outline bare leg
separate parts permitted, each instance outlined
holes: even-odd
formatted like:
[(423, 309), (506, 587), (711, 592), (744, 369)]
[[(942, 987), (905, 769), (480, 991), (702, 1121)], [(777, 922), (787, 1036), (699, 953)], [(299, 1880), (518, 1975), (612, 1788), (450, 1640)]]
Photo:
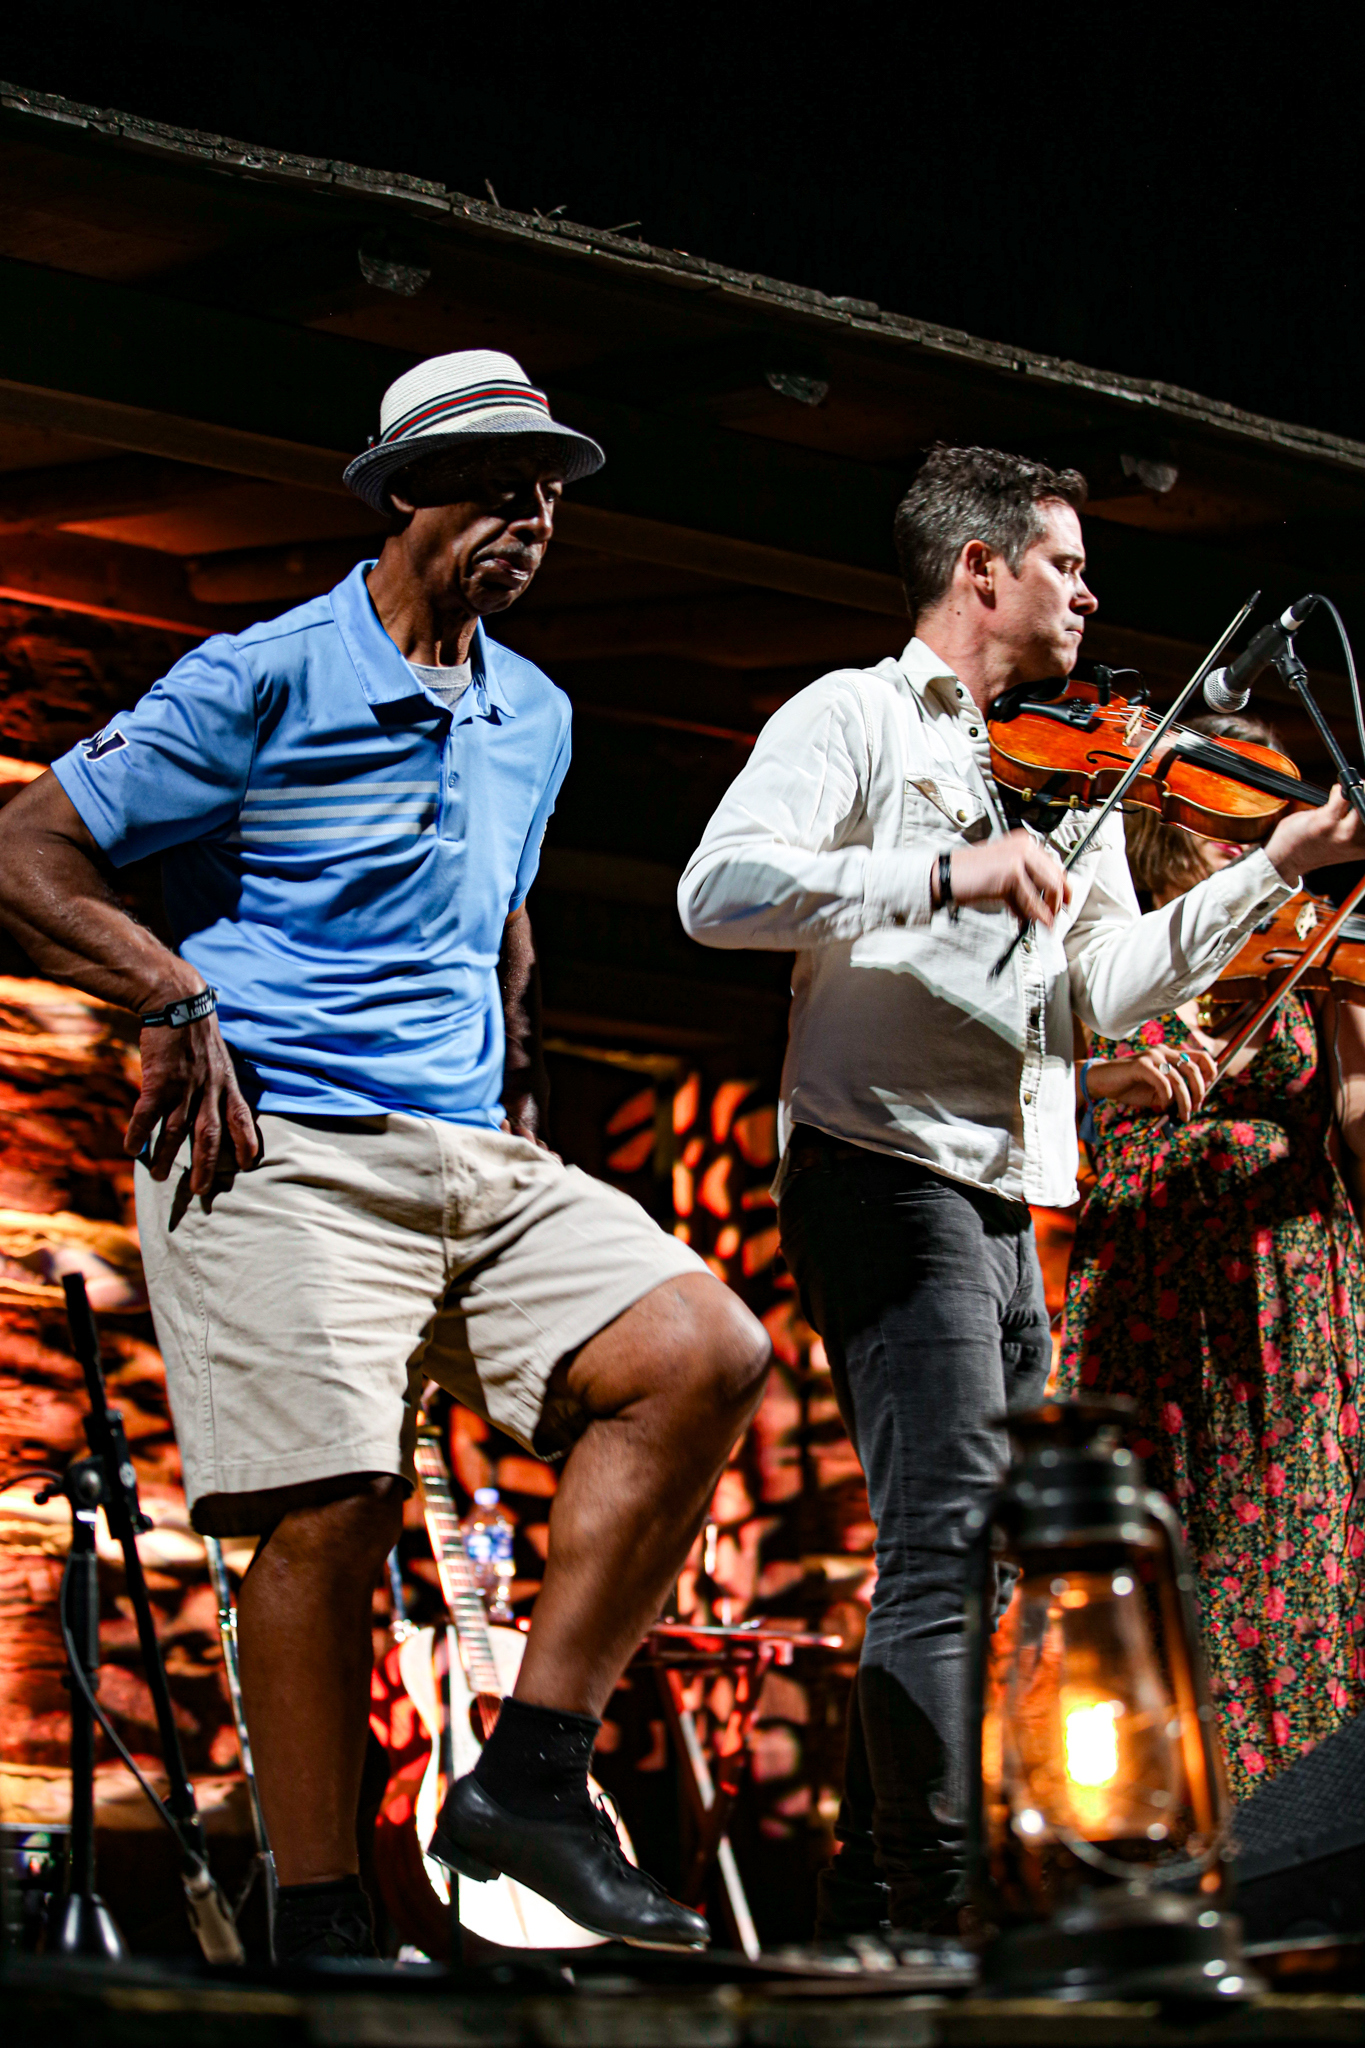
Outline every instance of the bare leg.
[(281, 1885), (315, 1883), (355, 1874), (358, 1864), (355, 1822), (365, 1747), (372, 1659), (371, 1615), (373, 1590), (385, 1556), (402, 1528), (402, 1483), (381, 1477), (357, 1483), (365, 1489), (345, 1498), (288, 1512), (261, 1546), (240, 1589), (238, 1606), (242, 1687), (264, 1815)]
[(560, 1374), (594, 1418), (569, 1455), (552, 1505), (547, 1569), (514, 1696), (529, 1704), (599, 1716), (623, 1668), (658, 1611), (704, 1517), (726, 1456), (758, 1405), (771, 1356), (766, 1333), (737, 1297), (712, 1277), (696, 1274), (658, 1286), (583, 1347)]

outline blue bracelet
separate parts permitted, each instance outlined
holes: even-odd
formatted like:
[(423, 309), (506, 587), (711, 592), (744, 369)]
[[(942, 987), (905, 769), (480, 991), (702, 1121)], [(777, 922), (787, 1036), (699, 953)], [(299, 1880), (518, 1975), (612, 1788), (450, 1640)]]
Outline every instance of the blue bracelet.
[(1082, 1063), (1078, 1070), (1078, 1079), (1085, 1108), (1078, 1134), (1081, 1141), (1093, 1148), (1096, 1142), (1095, 1105), (1090, 1092), (1087, 1078), (1089, 1069), (1096, 1062), (1092, 1059)]

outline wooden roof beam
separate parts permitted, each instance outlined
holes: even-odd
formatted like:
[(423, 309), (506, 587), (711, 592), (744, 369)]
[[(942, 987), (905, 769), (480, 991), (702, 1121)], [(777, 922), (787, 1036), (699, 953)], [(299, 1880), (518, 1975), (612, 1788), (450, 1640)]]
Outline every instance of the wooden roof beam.
[(42, 530), (103, 519), (133, 516), (187, 503), (221, 487), (225, 480), (221, 471), (140, 454), (127, 454), (31, 470), (0, 473), (0, 534)]

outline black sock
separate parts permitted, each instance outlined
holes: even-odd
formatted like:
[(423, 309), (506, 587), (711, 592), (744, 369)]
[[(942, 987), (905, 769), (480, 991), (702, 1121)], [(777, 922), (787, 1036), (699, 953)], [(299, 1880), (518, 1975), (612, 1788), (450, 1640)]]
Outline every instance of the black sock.
[(274, 1944), (277, 1960), (282, 1963), (326, 1957), (364, 1957), (376, 1954), (370, 1900), (356, 1874), (337, 1879), (277, 1888)]
[(504, 1700), (494, 1732), (482, 1751), (473, 1774), (484, 1792), (506, 1810), (521, 1817), (566, 1818), (586, 1812), (590, 1805), (586, 1782), (594, 1743), (601, 1724), (595, 1717), (532, 1705), (510, 1698)]

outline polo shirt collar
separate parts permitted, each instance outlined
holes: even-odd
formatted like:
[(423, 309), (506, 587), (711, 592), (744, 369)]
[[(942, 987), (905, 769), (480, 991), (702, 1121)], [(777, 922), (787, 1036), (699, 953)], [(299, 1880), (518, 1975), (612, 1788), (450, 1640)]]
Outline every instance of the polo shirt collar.
[[(410, 667), (381, 623), (364, 579), (375, 564), (374, 558), (360, 562), (330, 593), (330, 603), (337, 628), (365, 696), (373, 707), (424, 698)], [(470, 653), (472, 680), (470, 692), (483, 712), (492, 707), (501, 720), (516, 716), (505, 683), (498, 675), (497, 646), (487, 640), (481, 621), (477, 621)]]

